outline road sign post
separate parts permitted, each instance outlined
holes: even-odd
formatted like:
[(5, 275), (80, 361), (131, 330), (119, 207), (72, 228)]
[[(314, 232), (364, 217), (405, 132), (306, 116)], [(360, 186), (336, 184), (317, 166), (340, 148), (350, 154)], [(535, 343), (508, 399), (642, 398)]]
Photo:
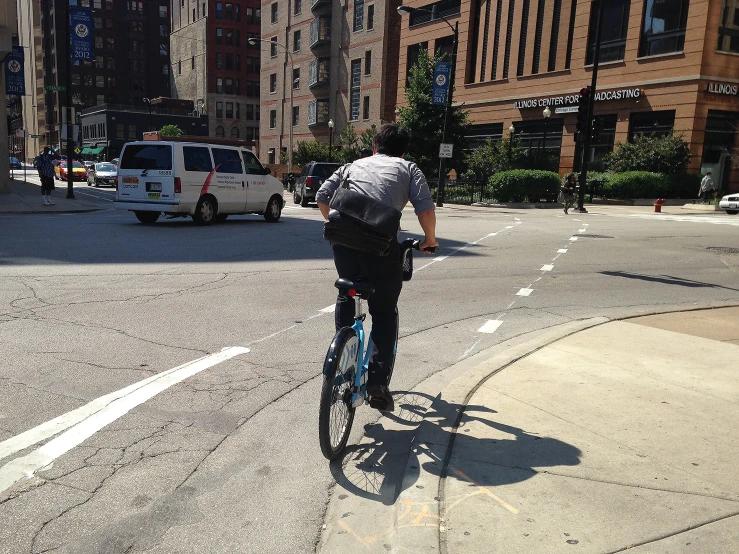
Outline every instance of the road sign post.
[(453, 148), (453, 143), (440, 143), (439, 156), (441, 158), (452, 158)]

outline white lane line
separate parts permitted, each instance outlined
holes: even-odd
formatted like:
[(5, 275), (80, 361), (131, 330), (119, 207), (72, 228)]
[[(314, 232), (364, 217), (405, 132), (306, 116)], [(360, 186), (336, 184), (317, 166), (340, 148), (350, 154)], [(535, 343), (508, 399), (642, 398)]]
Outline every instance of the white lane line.
[(481, 339), (477, 339), (471, 347), (469, 348), (459, 357), (457, 361), (459, 361), (466, 357), (474, 350), (476, 346), (480, 343)]
[(510, 310), (512, 307), (516, 302), (516, 300), (512, 301), (506, 309), (506, 310)]
[(590, 225), (586, 223), (583, 223), (584, 228), (585, 227), (587, 227)]
[(537, 282), (541, 280), (543, 276), (541, 276), (537, 278), (532, 285)]
[[(487, 238), (495, 236), (501, 231), (490, 233), (489, 234), (475, 241), (467, 243), (451, 252), (450, 254), (436, 257), (424, 265), (420, 267), (414, 269), (414, 273), (420, 271), (428, 267), (433, 264), (444, 260), (450, 257), (471, 246), (475, 246)], [(509, 226), (504, 229), (509, 229), (513, 228), (513, 226)]]
[(515, 294), (518, 296), (530, 296), (530, 295), (533, 291), (533, 289), (529, 288), (522, 288)]
[(587, 230), (584, 228), (582, 228), (578, 230), (579, 233), (583, 233)]
[(514, 227), (512, 226), (506, 226), (505, 229), (511, 229)]
[(19, 451), (55, 435), (62, 431), (66, 431), (31, 453), (11, 461), (0, 468), (0, 492), (4, 491), (21, 479), (32, 477), (35, 472), (44, 467), (132, 409), (174, 385), (204, 370), (242, 354), (248, 353), (250, 349), (243, 347), (228, 347), (217, 353), (211, 354), (158, 374), (122, 389), (99, 398), (83, 406), (0, 443), (0, 459)]
[(483, 326), (479, 328), (477, 332), (484, 333), (492, 334), (502, 325), (503, 321), (499, 320), (488, 320)]
[(568, 239), (572, 242), (574, 242), (578, 240), (578, 237), (577, 236), (573, 236)]
[(553, 258), (552, 261), (556, 261), (561, 255), (562, 254), (559, 254)]
[(573, 219), (573, 221), (581, 222), (583, 220), (579, 219)]
[(567, 253), (568, 249), (562, 248), (563, 249), (559, 249), (556, 251), (560, 254), (562, 254)]
[(520, 218), (516, 218), (518, 217), (514, 218), (515, 221), (520, 221)]
[(335, 310), (335, 304), (330, 305), (320, 310), (318, 310), (322, 313), (333, 313)]
[(554, 265), (552, 264), (546, 264), (541, 267), (540, 271), (552, 271), (554, 267)]

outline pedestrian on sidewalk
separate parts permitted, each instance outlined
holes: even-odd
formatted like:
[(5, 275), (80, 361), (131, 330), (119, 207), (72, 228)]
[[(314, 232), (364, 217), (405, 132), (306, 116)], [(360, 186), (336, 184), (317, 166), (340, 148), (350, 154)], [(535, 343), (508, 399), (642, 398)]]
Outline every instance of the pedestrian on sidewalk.
[(41, 182), (41, 192), (43, 197), (42, 204), (47, 206), (56, 204), (51, 200), (51, 194), (54, 189), (54, 169), (53, 160), (58, 158), (52, 152), (48, 145), (41, 154), (35, 159), (35, 164), (38, 170)]
[(701, 202), (707, 202), (709, 199), (709, 194), (712, 199), (716, 188), (712, 178), (712, 172), (709, 170), (702, 180), (699, 191), (699, 195), (701, 198)]
[(561, 201), (564, 205), (564, 213), (567, 214), (570, 207), (574, 204), (575, 194), (575, 188), (577, 185), (574, 173), (569, 173), (566, 178), (561, 189)]

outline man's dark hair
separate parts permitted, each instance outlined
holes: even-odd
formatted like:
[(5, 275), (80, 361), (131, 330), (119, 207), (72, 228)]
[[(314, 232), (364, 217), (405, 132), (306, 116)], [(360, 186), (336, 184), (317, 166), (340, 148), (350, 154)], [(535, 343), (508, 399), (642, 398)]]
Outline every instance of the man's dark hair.
[(387, 124), (382, 126), (375, 136), (373, 142), (378, 153), (396, 157), (400, 157), (404, 155), (409, 143), (409, 136), (406, 129), (396, 124)]

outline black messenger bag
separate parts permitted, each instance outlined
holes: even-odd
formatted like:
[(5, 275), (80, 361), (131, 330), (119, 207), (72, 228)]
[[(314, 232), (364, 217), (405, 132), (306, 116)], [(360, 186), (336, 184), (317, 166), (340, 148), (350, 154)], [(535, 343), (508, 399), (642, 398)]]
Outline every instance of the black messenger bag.
[(385, 256), (389, 253), (390, 247), (400, 228), (401, 212), (393, 207), (361, 193), (350, 189), (348, 185), (348, 178), (345, 177), (341, 185), (335, 192), (329, 204), (330, 210), (328, 219), (324, 225), (324, 238), (334, 244), (338, 244), (352, 249), (375, 255)]

